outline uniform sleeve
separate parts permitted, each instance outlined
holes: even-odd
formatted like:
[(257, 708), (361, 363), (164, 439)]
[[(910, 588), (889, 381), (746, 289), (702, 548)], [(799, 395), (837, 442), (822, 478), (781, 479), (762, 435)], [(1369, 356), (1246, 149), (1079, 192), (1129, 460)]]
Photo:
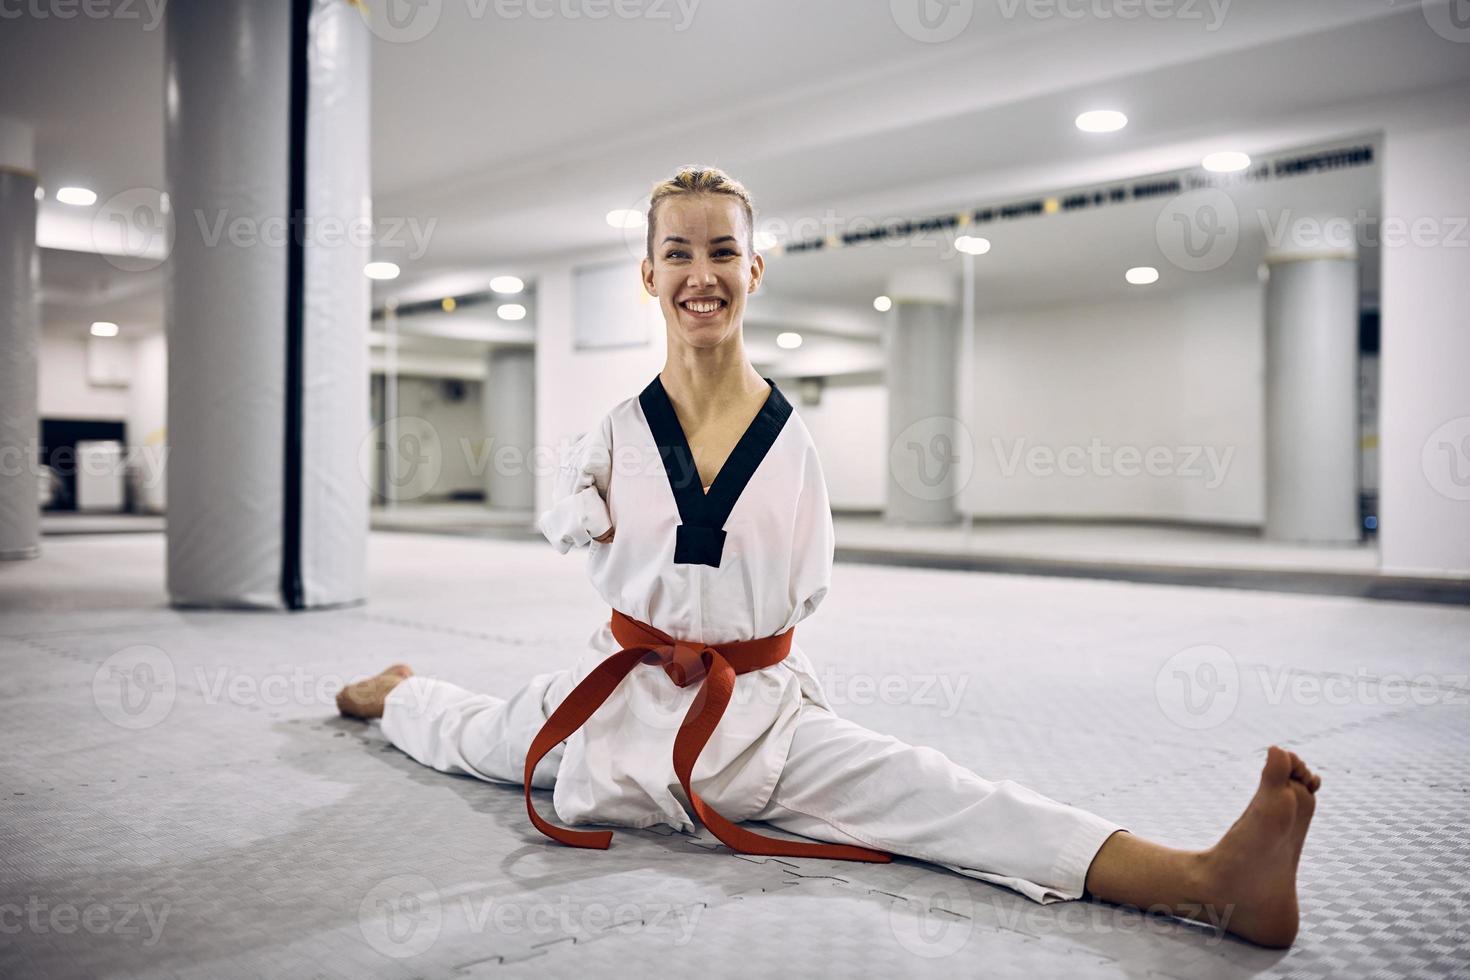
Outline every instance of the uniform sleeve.
[(829, 591), (835, 548), (835, 535), (827, 487), (816, 448), (809, 444), (804, 455), (793, 535), (790, 582), (792, 591), (793, 619), (788, 625), (794, 625), (813, 613)]
[(576, 547), (586, 547), (592, 538), (602, 536), (613, 526), (606, 500), (611, 476), (611, 416), (605, 416), (598, 427), (582, 435), (562, 457), (554, 481), (552, 507), (540, 515), (536, 525), (558, 552), (564, 554)]

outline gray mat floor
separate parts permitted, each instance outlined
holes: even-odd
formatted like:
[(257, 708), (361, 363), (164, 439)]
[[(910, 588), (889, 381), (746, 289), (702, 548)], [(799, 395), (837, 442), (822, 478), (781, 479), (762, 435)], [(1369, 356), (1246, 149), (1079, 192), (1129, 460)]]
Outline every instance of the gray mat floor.
[(1249, 799), (1265, 745), (1275, 741), (1301, 752), (1325, 778), (1301, 870), (1303, 932), (1292, 951), (1265, 951), (1195, 926), (1087, 901), (1037, 906), (1009, 891), (909, 861), (884, 866), (737, 857), (704, 835), (619, 831), (609, 852), (572, 851), (551, 844), (528, 827), (518, 790), (434, 773), (386, 746), (377, 727), (337, 719), (330, 698), (338, 684), (402, 659), (424, 672), (504, 696), (537, 670), (570, 663), (605, 611), (581, 575), (580, 561), (534, 543), (382, 533), (371, 538), (371, 601), (359, 607), (302, 614), (173, 611), (163, 600), (163, 537), (145, 534), (50, 538), (40, 560), (0, 566), (0, 977), (148, 977), (579, 976), (606, 972), (806, 975), (1390, 978), (1463, 976), (1470, 961), (1470, 610), (1452, 606), (839, 564), (827, 603), (799, 632), (841, 714), (941, 751), (992, 778), (1011, 778), (1179, 847), (1210, 844)]

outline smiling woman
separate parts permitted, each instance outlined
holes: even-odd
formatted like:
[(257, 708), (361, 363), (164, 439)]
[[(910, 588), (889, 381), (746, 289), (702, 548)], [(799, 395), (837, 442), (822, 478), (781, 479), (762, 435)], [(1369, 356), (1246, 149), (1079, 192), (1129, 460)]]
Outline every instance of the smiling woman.
[[(531, 824), (557, 842), (606, 849), (613, 834), (554, 825), (534, 807), (531, 788), (553, 788), (552, 808), (563, 823), (692, 828), (695, 817), (733, 851), (886, 863), (894, 853), (932, 862), (1046, 902), (1084, 895), (1210, 920), (1265, 945), (1289, 945), (1297, 930), (1295, 871), (1320, 781), (1296, 755), (1271, 747), (1256, 795), (1237, 824), (1210, 851), (1184, 852), (1149, 843), (1102, 816), (1056, 801), (1005, 779), (989, 781), (930, 748), (909, 745), (837, 716), (794, 632), (830, 591), (835, 536), (823, 469), (806, 426), (775, 384), (758, 373), (745, 354), (742, 329), (746, 297), (758, 290), (765, 264), (753, 247), (753, 207), (746, 189), (718, 169), (690, 166), (654, 187), (642, 284), (661, 304), (667, 335), (666, 365), (641, 393), (612, 407), (558, 471), (552, 506), (537, 524), (559, 553), (590, 545), (588, 577), (612, 611), (573, 668), (539, 674), (508, 700), (470, 692), (442, 680), (412, 676), (402, 664), (342, 692), (344, 714), (379, 718), (391, 744), (433, 768), (522, 785)], [(761, 820), (807, 840), (777, 840), (738, 825)]]

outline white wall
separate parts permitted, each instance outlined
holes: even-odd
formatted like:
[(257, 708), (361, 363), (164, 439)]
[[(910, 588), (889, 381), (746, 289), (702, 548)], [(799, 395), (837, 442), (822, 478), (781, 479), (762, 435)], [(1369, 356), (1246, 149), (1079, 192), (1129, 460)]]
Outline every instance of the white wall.
[[(616, 404), (639, 393), (664, 366), (666, 339), (656, 330), (649, 345), (582, 351), (573, 349), (572, 264), (549, 266), (536, 275), (537, 309), (537, 340), (535, 364), (537, 511), (550, 507), (553, 477), (561, 446), (598, 423), (604, 414)], [(628, 261), (628, 292), (604, 298), (608, 304), (637, 304), (640, 290), (638, 262)]]
[(827, 385), (817, 406), (811, 406), (801, 403), (799, 385), (795, 380), (777, 378), (777, 382), (807, 426), (820, 457), (832, 507), (836, 509), (881, 510), (885, 501), (887, 478), (887, 456), (885, 438), (887, 426), (887, 388), (881, 384), (847, 385)]
[(436, 460), (437, 470), (432, 462), (422, 469), (410, 466), (400, 471), (402, 481), (394, 494), (395, 500), (422, 502), (445, 499), (456, 493), (483, 493), (484, 468), (493, 462), (484, 448), (485, 432), (482, 411), (482, 382), (463, 381), (464, 397), (452, 402), (444, 394), (445, 379), (399, 375), (397, 389), (398, 437), (410, 436), (419, 441), (417, 451)]
[(973, 412), (967, 417), (976, 454), (974, 476), (961, 494), (961, 509), (979, 516), (1127, 517), (1258, 525), (1264, 518), (1263, 294), (1259, 282), (1228, 287), (1150, 296), (1131, 301), (1035, 309), (976, 318)]
[[(59, 335), (42, 331), (39, 353), (39, 413), (42, 418), (92, 419), (122, 421), (128, 413), (129, 389), (125, 386), (94, 386), (87, 381), (87, 338)], [(126, 347), (131, 342), (122, 338), (105, 338), (107, 342)]]
[(1386, 121), (1383, 216), (1438, 230), (1437, 235), (1382, 248), (1380, 463), (1380, 551), (1383, 570), (1396, 573), (1470, 575), (1470, 233), (1464, 226), (1470, 211), (1470, 184), (1464, 165), (1470, 157), (1470, 100), (1461, 95), (1422, 115), (1398, 115)]

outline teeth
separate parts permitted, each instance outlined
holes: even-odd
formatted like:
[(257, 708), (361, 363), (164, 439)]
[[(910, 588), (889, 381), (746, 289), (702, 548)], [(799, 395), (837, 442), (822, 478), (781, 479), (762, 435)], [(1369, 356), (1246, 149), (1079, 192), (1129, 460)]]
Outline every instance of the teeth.
[(683, 305), (692, 312), (701, 313), (708, 313), (713, 312), (720, 307), (721, 302), (717, 300), (706, 300), (702, 301), (686, 301)]

